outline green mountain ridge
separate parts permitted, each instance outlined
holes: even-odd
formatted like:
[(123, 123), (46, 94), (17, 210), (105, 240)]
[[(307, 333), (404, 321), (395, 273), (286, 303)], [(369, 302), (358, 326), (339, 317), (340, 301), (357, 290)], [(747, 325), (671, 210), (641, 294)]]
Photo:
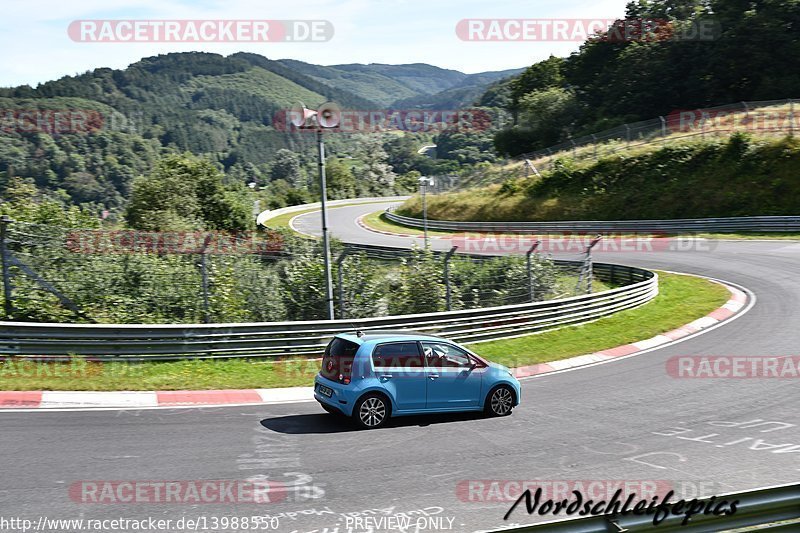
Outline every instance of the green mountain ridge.
[[(313, 137), (303, 133), (285, 131), (283, 111), (299, 102), (313, 108), (330, 99), (346, 109), (388, 109), (401, 98), (416, 98), (422, 103), (471, 79), (492, 80), (503, 73), (483, 73), (484, 78), (423, 64), (401, 65), (339, 65), (327, 67), (290, 60), (273, 60), (253, 53), (236, 53), (228, 56), (199, 52), (167, 54), (144, 58), (123, 69), (98, 68), (75, 76), (67, 76), (32, 87), (26, 85), (0, 89), (2, 112), (0, 128), (0, 193), (13, 176), (31, 179), (42, 191), (64, 190), (73, 203), (88, 203), (112, 209), (124, 206), (133, 178), (148, 171), (159, 157), (169, 152), (189, 152), (210, 158), (235, 181), (253, 180), (267, 172), (278, 149), (291, 148), (304, 162), (313, 156)], [(101, 116), (101, 128), (90, 132), (54, 131), (22, 124), (15, 116), (15, 110), (86, 110)], [(350, 151), (352, 144), (341, 136), (330, 136), (329, 152)]]

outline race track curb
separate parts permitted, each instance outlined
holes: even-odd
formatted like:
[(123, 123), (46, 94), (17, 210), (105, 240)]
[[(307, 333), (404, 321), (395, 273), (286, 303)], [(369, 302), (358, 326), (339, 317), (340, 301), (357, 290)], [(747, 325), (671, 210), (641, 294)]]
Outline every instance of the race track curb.
[[(31, 410), (133, 409), (286, 404), (313, 401), (313, 387), (290, 387), (285, 388), (228, 390), (170, 391), (0, 391), (0, 410), (24, 409)], [(732, 295), (725, 304), (707, 315), (678, 328), (645, 340), (567, 359), (514, 368), (515, 377), (522, 379), (604, 362), (655, 348), (701, 332), (732, 318), (746, 308), (748, 297), (745, 292), (722, 282)]]

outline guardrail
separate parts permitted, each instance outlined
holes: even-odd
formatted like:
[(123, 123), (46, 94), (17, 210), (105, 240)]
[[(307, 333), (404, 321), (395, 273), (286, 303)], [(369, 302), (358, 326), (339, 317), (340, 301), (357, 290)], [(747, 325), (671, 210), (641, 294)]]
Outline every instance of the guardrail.
[[(681, 524), (685, 517), (684, 513), (672, 514), (657, 526), (653, 526), (653, 515), (602, 515), (562, 520), (524, 526), (498, 529), (492, 532), (508, 532), (593, 533), (609, 533), (651, 531), (662, 533), (703, 533), (723, 531), (752, 526), (768, 525), (757, 531), (783, 531), (787, 532), (800, 530), (800, 484), (788, 484), (717, 496), (715, 502), (738, 500), (736, 512), (730, 515), (695, 514), (685, 526)], [(701, 499), (702, 503), (709, 499)]]
[[(562, 232), (614, 233), (620, 234), (629, 233), (720, 233), (753, 232), (775, 233), (786, 232), (800, 232), (800, 216), (750, 216), (744, 217), (656, 220), (577, 221), (527, 222), (494, 222), (448, 221), (427, 219), (428, 230), (477, 232), (533, 233)], [(387, 210), (385, 215), (388, 220), (405, 226), (422, 229), (424, 225), (423, 219), (403, 216)]]
[[(513, 337), (591, 321), (606, 315), (641, 305), (655, 297), (658, 292), (658, 277), (654, 272), (630, 266), (594, 262), (594, 275), (599, 279), (624, 286), (597, 293), (552, 300), (478, 309), (358, 319), (237, 324), (127, 325), (66, 324), (13, 322), (0, 322), (0, 355), (31, 356), (59, 360), (75, 355), (102, 361), (123, 360), (127, 361), (254, 357), (319, 356), (333, 335), (342, 331), (363, 330), (403, 329), (444, 336), (458, 342), (479, 342)], [(581, 264), (573, 261), (556, 261), (564, 266)]]

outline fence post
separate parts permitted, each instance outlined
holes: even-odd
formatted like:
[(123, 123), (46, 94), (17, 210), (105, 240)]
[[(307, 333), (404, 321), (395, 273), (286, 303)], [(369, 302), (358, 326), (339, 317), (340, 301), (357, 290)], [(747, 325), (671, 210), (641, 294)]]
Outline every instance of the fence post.
[(595, 162), (597, 159), (597, 139), (595, 134), (592, 134), (591, 136), (593, 140), (593, 155)]
[(203, 305), (203, 318), (205, 324), (210, 322), (209, 286), (207, 262), (207, 249), (210, 243), (212, 236), (210, 234), (205, 237), (201, 251), (201, 271), (202, 283)]
[(573, 139), (569, 139), (572, 144), (572, 151), (573, 159), (576, 159), (576, 144)]
[(790, 136), (794, 136), (794, 108), (793, 99), (789, 99), (789, 110), (790, 108), (789, 116), (790, 120), (789, 124), (790, 128)]
[(659, 116), (659, 118), (661, 122), (661, 126), (662, 140), (665, 140), (666, 136), (666, 121), (664, 117), (663, 116)]
[(4, 311), (6, 319), (11, 319), (13, 316), (13, 298), (9, 267), (10, 263), (8, 256), (6, 240), (7, 238), (7, 225), (13, 220), (4, 214), (0, 219), (0, 262), (2, 265), (3, 291), (4, 299)]
[(337, 272), (338, 295), (340, 320), (345, 318), (346, 310), (344, 297), (343, 282), (343, 263), (347, 256), (347, 250), (345, 249), (336, 260)]
[(448, 312), (452, 310), (451, 292), (451, 288), (449, 274), (449, 264), (450, 260), (458, 248), (458, 246), (453, 246), (446, 254), (444, 260), (444, 280), (446, 291), (446, 308)]
[(587, 246), (585, 253), (584, 259), (576, 286), (575, 290), (577, 293), (579, 289), (584, 276), (586, 277), (586, 293), (592, 293), (593, 271), (591, 253), (592, 248), (602, 239), (602, 235), (598, 234)]
[(535, 302), (535, 295), (533, 279), (532, 272), (532, 255), (539, 245), (541, 241), (538, 239), (526, 253), (526, 260), (527, 274), (529, 290), (529, 296), (530, 302)]
[(625, 124), (626, 132), (627, 147), (631, 146), (630, 145), (631, 140), (630, 131), (630, 126), (627, 124)]

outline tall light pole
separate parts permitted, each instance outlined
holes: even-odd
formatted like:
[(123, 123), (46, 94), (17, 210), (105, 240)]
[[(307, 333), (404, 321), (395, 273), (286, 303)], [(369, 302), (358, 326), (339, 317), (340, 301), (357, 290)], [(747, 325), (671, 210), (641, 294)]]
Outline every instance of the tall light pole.
[(424, 247), (426, 250), (428, 247), (428, 237), (427, 216), (427, 212), (426, 193), (428, 185), (433, 186), (434, 184), (434, 179), (431, 177), (422, 176), (418, 179), (422, 192), (423, 214)]
[(335, 128), (340, 123), (341, 111), (337, 105), (330, 102), (322, 105), (317, 111), (307, 109), (301, 104), (291, 109), (291, 123), (300, 128), (307, 128), (316, 130), (321, 202), (321, 219), (326, 289), (326, 306), (329, 319), (334, 320), (334, 310), (333, 287), (331, 269), (330, 244), (327, 223), (327, 213), (326, 204), (327, 198), (325, 164), (325, 153), (323, 135), (323, 128)]

